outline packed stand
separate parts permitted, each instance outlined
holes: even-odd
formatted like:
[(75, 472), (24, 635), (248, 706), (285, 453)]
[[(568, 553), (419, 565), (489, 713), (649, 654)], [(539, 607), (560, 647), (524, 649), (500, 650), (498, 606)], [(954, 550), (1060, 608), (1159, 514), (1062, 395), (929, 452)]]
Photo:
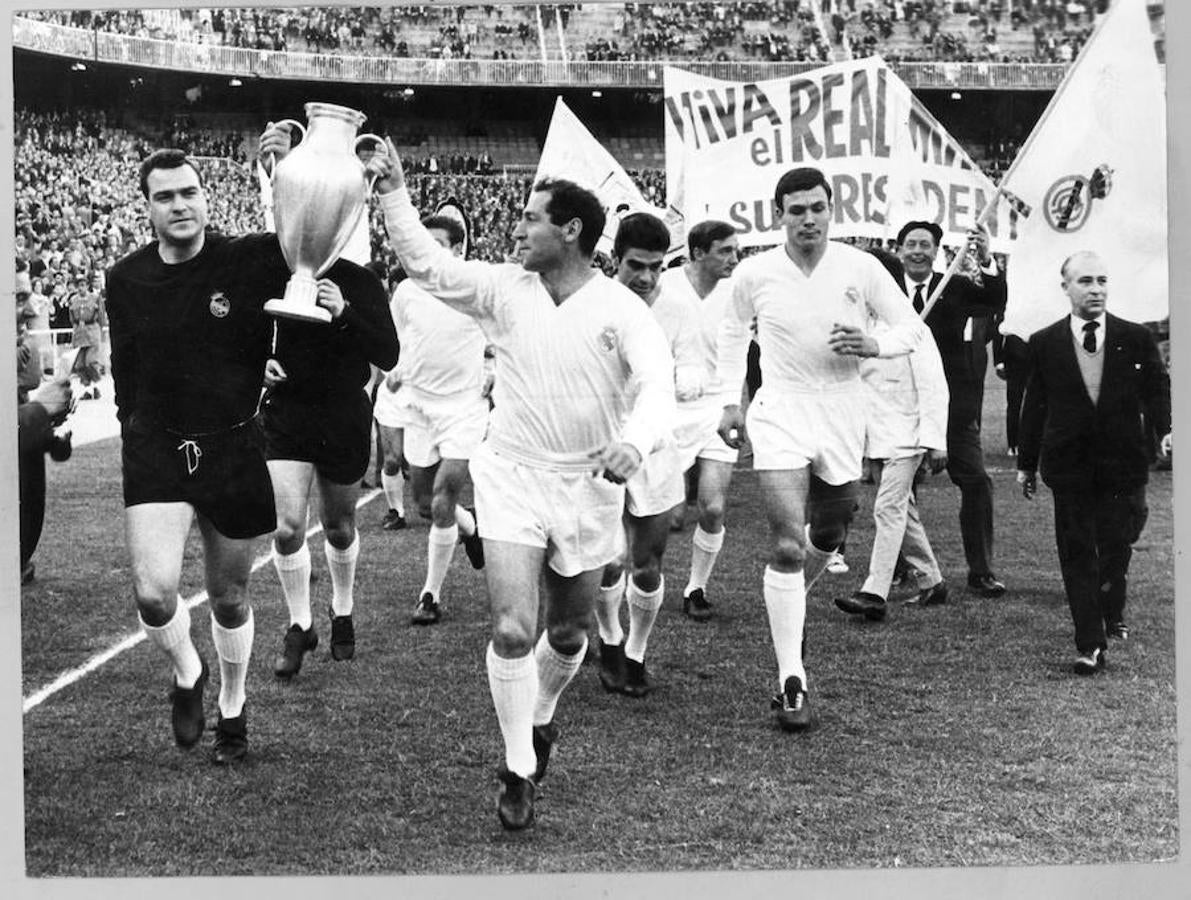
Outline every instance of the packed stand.
[(442, 59), (540, 59), (539, 16), (548, 48), (556, 41), (555, 22), (575, 40), (573, 56), (591, 61), (694, 59), (828, 62), (833, 46), (857, 56), (880, 54), (891, 61), (1018, 62), (1066, 63), (1072, 61), (1090, 34), (1100, 2), (1096, 0), (750, 0), (746, 2), (652, 3), (614, 4), (610, 28), (605, 25), (609, 12), (605, 4), (587, 4), (366, 7), (305, 7), (245, 9), (41, 10), (21, 13), (46, 21), (149, 38), (278, 51)]

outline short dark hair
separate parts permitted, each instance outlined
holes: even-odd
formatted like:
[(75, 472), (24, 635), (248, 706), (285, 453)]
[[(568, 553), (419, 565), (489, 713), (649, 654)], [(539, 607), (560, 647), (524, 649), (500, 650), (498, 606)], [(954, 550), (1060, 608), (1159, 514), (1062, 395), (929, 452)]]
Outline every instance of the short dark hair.
[(799, 191), (812, 190), (816, 187), (822, 187), (825, 191), (828, 201), (832, 200), (832, 190), (830, 184), (821, 170), (814, 167), (797, 167), (786, 172), (780, 177), (775, 188), (774, 199), (776, 208), (782, 209), (784, 197), (789, 194)]
[(466, 236), (462, 223), (450, 216), (434, 214), (424, 217), (421, 221), (426, 230), (435, 229), (445, 231), (451, 246), (461, 245), (465, 242)]
[(546, 192), (551, 195), (545, 210), (553, 224), (560, 226), (576, 218), (580, 220), (582, 226), (578, 241), (579, 250), (588, 258), (593, 255), (598, 241), (606, 225), (606, 215), (602, 204), (594, 193), (566, 179), (542, 178), (533, 187), (534, 192)]
[(705, 253), (710, 251), (712, 244), (732, 236), (736, 233), (734, 226), (721, 220), (705, 220), (694, 225), (687, 234), (688, 247), (692, 260), (697, 249)]
[(935, 223), (924, 221), (910, 221), (902, 226), (897, 235), (896, 243), (899, 246), (903, 243), (907, 235), (913, 230), (920, 229), (928, 231), (934, 239), (936, 246), (941, 245), (943, 233), (942, 227)]
[(624, 217), (620, 222), (614, 240), (613, 253), (619, 260), (628, 249), (637, 249), (649, 252), (666, 252), (670, 245), (670, 232), (661, 219), (649, 213), (637, 212)]
[(189, 158), (181, 149), (165, 148), (153, 152), (141, 162), (139, 173), (139, 182), (141, 191), (145, 198), (149, 199), (148, 177), (151, 172), (158, 169), (170, 169), (179, 168), (184, 165), (190, 166), (198, 178), (200, 189), (203, 185), (202, 175), (194, 161)]

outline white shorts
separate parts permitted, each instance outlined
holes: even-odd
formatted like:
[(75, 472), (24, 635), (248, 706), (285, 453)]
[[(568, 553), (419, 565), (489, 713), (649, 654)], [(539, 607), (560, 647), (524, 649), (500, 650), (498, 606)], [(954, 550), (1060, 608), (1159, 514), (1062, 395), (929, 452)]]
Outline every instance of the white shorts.
[(378, 389), (373, 408), (373, 417), (380, 426), (391, 428), (404, 428), (421, 421), (421, 416), (410, 408), (411, 393), (404, 384), (395, 392), (390, 390), (382, 383)]
[(684, 471), (692, 466), (697, 458), (734, 464), (738, 461), (739, 451), (728, 446), (717, 433), (723, 410), (721, 403), (714, 396), (691, 402), (677, 404), (676, 424), (674, 434), (681, 466)]
[(862, 390), (813, 393), (769, 392), (763, 384), (748, 408), (746, 426), (754, 457), (753, 468), (759, 470), (792, 470), (809, 466), (813, 474), (828, 484), (839, 485), (860, 479), (865, 439), (865, 400)]
[(640, 518), (661, 514), (683, 502), (685, 495), (684, 473), (689, 464), (685, 466), (676, 445), (669, 443), (648, 455), (637, 470), (626, 482), (626, 510), (632, 516)]
[(475, 392), (439, 397), (408, 389), (403, 386), (397, 393), (396, 418), (403, 424), (390, 426), (404, 428), (403, 452), (410, 465), (421, 468), (430, 468), (443, 458), (456, 459), (469, 459), (483, 438), (486, 431), (489, 411), (487, 400)]
[(527, 466), (499, 455), (482, 442), (470, 461), (479, 532), (482, 538), (544, 548), (547, 552), (546, 561), (555, 572), (566, 578), (601, 568), (618, 557), (617, 545), (624, 505), (624, 488), (584, 471), (561, 471)]

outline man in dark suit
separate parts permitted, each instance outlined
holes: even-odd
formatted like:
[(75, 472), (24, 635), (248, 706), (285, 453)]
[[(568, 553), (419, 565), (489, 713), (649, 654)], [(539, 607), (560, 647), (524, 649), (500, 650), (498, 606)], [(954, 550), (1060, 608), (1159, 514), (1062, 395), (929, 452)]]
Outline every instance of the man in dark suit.
[(1159, 437), (1162, 456), (1170, 454), (1171, 401), (1169, 376), (1153, 337), (1146, 327), (1106, 314), (1108, 278), (1104, 264), (1093, 252), (1080, 252), (1068, 258), (1061, 268), (1063, 288), (1071, 302), (1072, 314), (1033, 334), (1028, 342), (1030, 363), (1019, 433), (1018, 480), (1027, 499), (1034, 497), (1038, 467), (1054, 498), (1056, 538), (1061, 571), (1074, 623), (1077, 652), (1074, 672), (1090, 676), (1104, 667), (1106, 638), (1127, 640), (1128, 628), (1124, 619), (1127, 574), (1133, 546), (1144, 526), (1148, 514), (1145, 491), (1155, 434)]
[[(992, 483), (984, 465), (980, 431), (988, 342), (995, 331), (995, 317), (1003, 312), (1007, 296), (1005, 280), (988, 251), (988, 235), (982, 228), (969, 231), (969, 245), (975, 252), (982, 284), (959, 273), (951, 278), (925, 317), (941, 356), (950, 396), (947, 431), (948, 475), (961, 491), (959, 523), (968, 570), (968, 590), (988, 598), (1004, 594), (1006, 586), (993, 574), (993, 514)], [(911, 221), (902, 226), (897, 236), (897, 256), (878, 255), (920, 314), (943, 276), (932, 269), (943, 235), (939, 225), (922, 221)]]

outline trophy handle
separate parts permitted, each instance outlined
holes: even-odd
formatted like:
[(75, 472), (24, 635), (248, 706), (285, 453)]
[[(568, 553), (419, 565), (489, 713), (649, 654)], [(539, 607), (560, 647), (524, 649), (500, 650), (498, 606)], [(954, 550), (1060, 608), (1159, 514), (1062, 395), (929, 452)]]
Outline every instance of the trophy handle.
[[(306, 127), (301, 123), (292, 119), (283, 119), (276, 123), (277, 126), (288, 124), (297, 128), (300, 134), (299, 140), (305, 139), (306, 133)], [(271, 178), (275, 171), (277, 162), (275, 153), (270, 155), (271, 163), (268, 173)]]
[[(354, 150), (358, 153), (361, 141), (368, 140), (374, 141), (381, 153), (387, 153), (387, 145), (384, 139), (378, 135), (370, 133), (357, 136), (354, 146)], [(367, 190), (369, 193), (373, 190), (375, 183), (378, 179), (378, 175), (375, 173), (368, 178), (367, 185)]]

